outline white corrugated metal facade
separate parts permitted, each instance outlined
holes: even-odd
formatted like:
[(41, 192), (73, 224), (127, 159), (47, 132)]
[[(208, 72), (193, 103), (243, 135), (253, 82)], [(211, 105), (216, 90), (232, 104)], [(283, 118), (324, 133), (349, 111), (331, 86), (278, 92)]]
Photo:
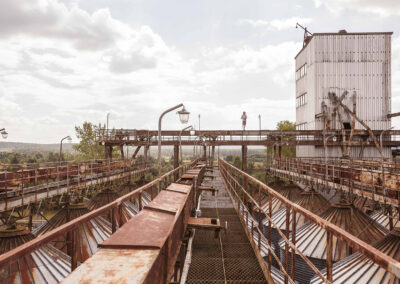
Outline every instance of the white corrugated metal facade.
[[(299, 129), (323, 129), (323, 119), (315, 119), (315, 115), (322, 112), (322, 101), (328, 106), (328, 113), (332, 112), (333, 106), (328, 96), (328, 92), (335, 92), (339, 98), (345, 91), (349, 92), (343, 101), (352, 111), (353, 107), (353, 95), (356, 94), (356, 108), (357, 116), (363, 120), (372, 130), (385, 130), (391, 126), (391, 121), (385, 117), (391, 112), (391, 33), (338, 33), (336, 34), (314, 34), (308, 43), (299, 53), (296, 57), (296, 71), (306, 64), (306, 71), (301, 77), (296, 75), (296, 99), (303, 95), (302, 104), (296, 104), (296, 124)], [(319, 157), (324, 156), (324, 147), (304, 146), (297, 146), (297, 157)], [(358, 158), (363, 151), (363, 157), (380, 157), (379, 152), (372, 146), (361, 151), (361, 147), (352, 147), (350, 155)], [(327, 150), (330, 157), (342, 157), (341, 147), (333, 147)], [(343, 122), (351, 122), (351, 117), (339, 106), (340, 112)], [(337, 116), (335, 121), (331, 121), (331, 129), (342, 129)], [(383, 153), (387, 157), (391, 157), (391, 149), (387, 146)], [(365, 129), (357, 121), (355, 129)]]

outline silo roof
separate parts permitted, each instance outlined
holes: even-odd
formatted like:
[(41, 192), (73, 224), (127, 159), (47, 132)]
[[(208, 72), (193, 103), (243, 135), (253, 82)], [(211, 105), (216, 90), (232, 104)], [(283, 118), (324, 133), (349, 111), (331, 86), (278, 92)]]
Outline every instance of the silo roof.
[[(333, 282), (338, 283), (399, 283), (400, 279), (396, 278), (380, 266), (359, 253), (355, 253), (345, 258), (333, 265)], [(398, 261), (400, 261), (400, 227), (397, 227), (382, 239), (374, 243), (373, 246), (377, 249)], [(316, 284), (319, 283), (323, 283), (319, 277), (315, 276), (310, 283)], [(326, 269), (321, 273), (326, 276)]]
[[(276, 189), (274, 187), (273, 189), (283, 196), (291, 201), (293, 201), (297, 200), (300, 196), (300, 194), (302, 191), (299, 187), (292, 185), (290, 186), (280, 187)], [(272, 213), (274, 213), (283, 206), (283, 204), (280, 200), (275, 197), (272, 197)], [(268, 213), (269, 209), (268, 195), (263, 199), (261, 207), (263, 211)]]
[[(0, 280), (1, 283), (58, 283), (68, 275), (71, 271), (70, 257), (61, 251), (49, 244), (47, 244), (42, 246), (38, 249), (20, 258), (7, 266), (1, 267)], [(35, 238), (35, 237), (27, 228), (16, 226), (18, 227), (10, 231), (11, 230), (4, 229), (0, 230), (0, 255), (23, 244)]]
[[(390, 230), (389, 218), (387, 214), (385, 214), (381, 211), (376, 211), (370, 215), (371, 218), (387, 229)], [(400, 226), (399, 213), (397, 210), (394, 210), (393, 219), (393, 227)]]
[[(367, 243), (372, 243), (383, 238), (387, 231), (386, 229), (374, 221), (359, 209), (355, 208), (353, 204), (339, 202), (333, 205), (319, 216), (322, 218), (343, 229)], [(327, 233), (325, 229), (312, 222), (308, 222), (296, 231), (296, 247), (306, 256), (318, 259), (326, 259), (327, 248), (326, 243), (326, 237)], [(345, 243), (333, 236), (332, 240), (333, 244), (333, 261), (337, 261), (349, 255), (351, 250), (349, 248)], [(285, 246), (285, 242), (282, 239), (279, 244), (281, 248)]]
[[(300, 196), (294, 203), (310, 211), (315, 214), (319, 214), (326, 210), (330, 205), (329, 201), (325, 199), (322, 195), (312, 190), (300, 193)], [(282, 206), (276, 213), (272, 215), (272, 219), (282, 231), (286, 229), (286, 206)], [(307, 221), (305, 217), (300, 214), (296, 214), (296, 227), (300, 227)], [(268, 220), (266, 217), (263, 221), (264, 226), (268, 226)], [(292, 224), (292, 216), (290, 216), (290, 222), (289, 227), (291, 232)], [(274, 228), (274, 226), (271, 227)]]
[[(83, 262), (97, 251), (98, 244), (100, 244), (111, 235), (111, 223), (104, 218), (99, 216), (94, 218), (87, 222), (78, 226), (77, 229), (77, 245), (78, 249), (77, 254), (77, 259), (79, 262)], [(64, 207), (45, 223), (40, 226), (32, 232), (37, 236), (42, 235), (66, 223), (67, 223), (67, 208)], [(70, 205), (69, 207), (70, 221), (89, 212), (88, 208), (83, 204), (78, 204), (74, 205)], [(58, 242), (54, 242), (56, 247), (62, 249), (66, 249), (63, 243), (64, 237), (61, 237), (61, 243), (59, 238)]]

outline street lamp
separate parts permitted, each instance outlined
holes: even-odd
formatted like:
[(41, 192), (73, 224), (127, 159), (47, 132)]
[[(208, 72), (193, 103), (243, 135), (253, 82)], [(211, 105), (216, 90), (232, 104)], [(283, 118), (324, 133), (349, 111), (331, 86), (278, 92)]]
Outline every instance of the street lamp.
[(6, 128), (2, 128), (1, 130), (0, 128), (0, 132), (3, 138), (3, 139), (7, 139), (8, 135), (8, 134), (5, 129)]
[(180, 150), (179, 148), (180, 154), (180, 163), (182, 166), (182, 160), (183, 162), (182, 155), (183, 157), (182, 152), (181, 137), (182, 132), (188, 130), (190, 130), (190, 135), (192, 135), (193, 126), (191, 125), (189, 126), (184, 128), (180, 131), (179, 138), (179, 144)]
[(72, 138), (69, 136), (65, 136), (67, 137), (62, 138), (60, 144), (60, 150), (59, 159), (60, 165), (62, 160), (63, 160), (62, 151), (62, 145), (63, 141), (67, 139), (67, 140), (70, 144), (72, 142)]
[(198, 114), (199, 126), (199, 131), (200, 129), (200, 114)]
[(181, 107), (183, 108), (178, 112), (181, 123), (185, 124), (188, 122), (190, 113), (186, 110), (183, 104), (180, 104), (168, 109), (161, 114), (159, 118), (158, 129), (158, 175), (160, 178), (161, 174), (161, 125), (163, 116), (168, 113), (172, 111)]

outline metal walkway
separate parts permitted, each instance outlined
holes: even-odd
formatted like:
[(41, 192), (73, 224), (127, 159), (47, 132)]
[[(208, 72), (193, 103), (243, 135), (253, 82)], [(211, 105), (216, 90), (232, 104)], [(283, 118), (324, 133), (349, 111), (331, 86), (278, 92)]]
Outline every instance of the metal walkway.
[(216, 196), (212, 196), (210, 192), (203, 192), (201, 203), (201, 217), (215, 217), (220, 219), (222, 226), (227, 221), (227, 231), (221, 231), (220, 236), (216, 239), (213, 231), (199, 230), (195, 231), (192, 248), (192, 258), (186, 283), (191, 284), (201, 284), (208, 283), (218, 284), (245, 283), (250, 284), (267, 283), (248, 239), (237, 214), (227, 193), (221, 176), (218, 168), (214, 168), (213, 172), (214, 178), (211, 182), (208, 178), (202, 184), (212, 186), (218, 190)]

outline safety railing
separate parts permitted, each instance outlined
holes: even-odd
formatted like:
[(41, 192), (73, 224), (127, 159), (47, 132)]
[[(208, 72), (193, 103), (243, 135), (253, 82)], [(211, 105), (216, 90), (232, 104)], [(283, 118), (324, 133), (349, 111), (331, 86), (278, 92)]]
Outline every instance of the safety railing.
[[(88, 161), (71, 161), (59, 163), (43, 163), (10, 165), (4, 164), (0, 165), (0, 201), (5, 201), (17, 198), (22, 199), (27, 195), (31, 196), (28, 202), (38, 199), (36, 197), (32, 197), (32, 195), (43, 193), (50, 195), (51, 191), (59, 191), (63, 188), (68, 190), (72, 187), (80, 188), (100, 182), (106, 182), (116, 178), (125, 176), (139, 171), (151, 169), (152, 165), (145, 162), (137, 163), (131, 160), (92, 160)], [(7, 209), (0, 206), (0, 211)], [(22, 206), (27, 204), (23, 202)]]
[(275, 175), (287, 178), (291, 180), (301, 181), (306, 184), (344, 191), (350, 194), (371, 199), (386, 204), (400, 206), (400, 163), (345, 159), (325, 159), (296, 158), (292, 159), (275, 159), (268, 169)]
[(153, 199), (161, 190), (169, 186), (175, 179), (176, 174), (180, 177), (182, 172), (184, 172), (193, 165), (196, 161), (194, 162), (174, 169), (149, 183), (111, 202), (110, 203), (77, 218), (20, 246), (12, 250), (0, 255), (0, 269), (6, 265), (12, 265), (13, 262), (61, 236), (67, 235), (67, 251), (71, 253), (71, 270), (74, 270), (77, 266), (76, 251), (77, 239), (76, 241), (78, 226), (82, 225), (97, 217), (105, 215), (111, 216), (111, 230), (113, 234), (118, 227), (122, 226), (125, 219), (123, 217), (123, 207), (125, 201), (135, 200), (139, 205), (139, 211), (143, 209), (142, 196), (145, 192)]
[[(335, 225), (292, 202), (271, 188), (244, 172), (229, 164), (221, 159), (219, 159), (219, 167), (228, 191), (235, 201), (235, 208), (240, 211), (242, 207), (247, 208), (247, 215), (243, 220), (249, 233), (253, 235), (256, 230), (268, 244), (268, 257), (267, 261), (268, 269), (271, 270), (272, 258), (275, 259), (285, 276), (285, 283), (294, 283), (295, 275), (295, 257), (296, 253), (325, 283), (332, 283), (333, 251), (333, 242), (332, 237), (334, 236), (349, 246), (396, 276), (400, 278), (400, 263), (361, 240)], [(327, 252), (326, 257), (326, 278), (322, 273), (296, 246), (296, 222), (290, 220), (296, 220), (296, 214), (301, 214), (309, 221), (324, 229), (327, 233), (326, 236)], [(279, 227), (272, 219), (272, 198), (276, 198), (286, 206), (285, 233), (282, 232)], [(272, 227), (276, 230), (285, 242), (285, 262), (283, 263), (276, 255), (272, 248), (271, 242), (272, 236)], [(267, 218), (268, 222), (267, 235), (265, 238), (261, 233), (260, 224), (262, 224), (262, 218)], [(268, 211), (263, 210), (261, 204), (264, 197), (267, 196), (269, 207)], [(257, 245), (260, 250), (261, 247), (261, 240)], [(292, 255), (289, 261), (289, 251)]]

